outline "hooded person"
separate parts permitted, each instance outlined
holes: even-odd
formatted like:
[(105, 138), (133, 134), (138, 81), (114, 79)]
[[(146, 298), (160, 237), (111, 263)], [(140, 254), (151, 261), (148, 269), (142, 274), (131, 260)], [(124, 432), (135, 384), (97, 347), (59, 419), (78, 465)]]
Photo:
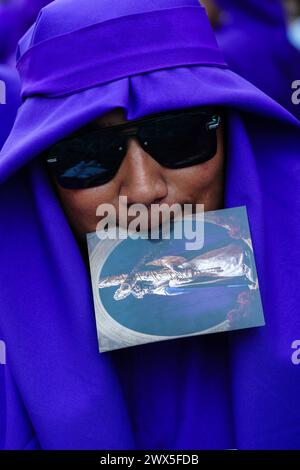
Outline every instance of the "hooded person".
[[(291, 360), (293, 342), (300, 334), (298, 274), (299, 246), (299, 130), (296, 119), (267, 96), (228, 68), (217, 46), (205, 11), (196, 0), (125, 0), (75, 0), (59, 0), (42, 9), (35, 24), (19, 43), (18, 66), (22, 82), (22, 101), (14, 127), (0, 155), (0, 209), (2, 224), (0, 251), (0, 337), (6, 342), (5, 395), (0, 398), (6, 413), (2, 413), (3, 447), (9, 449), (254, 449), (300, 448), (299, 407), (300, 375)], [(99, 354), (90, 279), (75, 232), (60, 201), (66, 200), (48, 175), (41, 154), (53, 144), (91, 123), (121, 109), (128, 120), (195, 107), (220, 107), (227, 110), (224, 207), (247, 206), (266, 322), (265, 327), (226, 334), (193, 337), (155, 343)], [(143, 196), (141, 181), (148, 181), (146, 168), (161, 181), (162, 167), (133, 141), (123, 162), (137, 180), (129, 182), (122, 167), (110, 183), (117, 189), (121, 177), (125, 182), (122, 191), (139, 189), (139, 197)], [(89, 189), (72, 193), (79, 203)], [(192, 170), (201, 179), (201, 164)]]
[(207, 0), (207, 3), (215, 4), (220, 10), (216, 23), (215, 30), (218, 43), (224, 53), (226, 61), (233, 70), (248, 80), (286, 108), (299, 119), (300, 115), (300, 107), (294, 104), (292, 99), (293, 89), (292, 85), (300, 76), (300, 53), (290, 42), (288, 36), (288, 29), (285, 12), (281, 0), (246, 0), (242, 1), (234, 0)]

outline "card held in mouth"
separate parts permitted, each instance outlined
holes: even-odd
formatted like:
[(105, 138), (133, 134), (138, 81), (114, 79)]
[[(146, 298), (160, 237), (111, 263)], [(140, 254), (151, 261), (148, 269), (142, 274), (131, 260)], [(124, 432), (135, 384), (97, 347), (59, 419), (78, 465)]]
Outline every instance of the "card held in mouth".
[(194, 249), (191, 240), (186, 238), (184, 228), (180, 239), (174, 227), (185, 222), (184, 218), (180, 221), (175, 222), (169, 238), (159, 237), (155, 239), (147, 238), (100, 238), (97, 232), (87, 234), (87, 238), (99, 348), (100, 352), (104, 352), (152, 342), (261, 326), (265, 324), (246, 208), (240, 207), (202, 213), (203, 217), (193, 221), (193, 231), (203, 231), (203, 244), (195, 243)]

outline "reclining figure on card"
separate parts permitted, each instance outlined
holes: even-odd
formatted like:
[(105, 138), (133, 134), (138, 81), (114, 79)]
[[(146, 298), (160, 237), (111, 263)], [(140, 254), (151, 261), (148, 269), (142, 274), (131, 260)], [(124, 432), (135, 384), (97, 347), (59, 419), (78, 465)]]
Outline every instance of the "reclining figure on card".
[[(145, 270), (134, 271), (133, 275), (125, 273), (110, 276), (100, 279), (98, 285), (100, 289), (106, 288), (114, 286), (119, 286), (114, 295), (114, 300), (121, 300), (131, 295), (141, 300), (145, 295), (153, 294), (158, 295), (177, 295), (187, 293), (193, 288), (197, 288), (220, 285), (225, 285), (229, 287), (238, 285), (247, 286), (252, 289), (257, 288), (257, 278), (251, 262), (252, 258), (248, 246), (240, 243), (231, 243), (226, 246), (208, 251), (189, 260), (182, 256), (164, 256), (145, 263)], [(149, 269), (149, 267), (155, 267), (155, 269)]]

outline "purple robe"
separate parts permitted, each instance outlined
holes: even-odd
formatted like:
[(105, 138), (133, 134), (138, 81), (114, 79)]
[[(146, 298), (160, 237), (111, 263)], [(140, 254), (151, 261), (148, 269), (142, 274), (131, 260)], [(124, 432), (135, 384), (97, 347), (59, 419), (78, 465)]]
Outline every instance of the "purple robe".
[[(75, 0), (59, 0), (46, 7), (35, 25), (19, 44), (18, 67), (22, 82), (22, 102), (12, 131), (0, 155), (0, 213), (2, 224), (0, 250), (0, 337), (7, 345), (7, 365), (1, 366), (5, 379), (5, 390), (1, 399), (6, 408), (1, 413), (2, 446), (6, 449), (251, 449), (300, 448), (300, 372), (291, 362), (291, 343), (300, 337), (299, 295), (299, 154), (300, 142), (298, 121), (270, 98), (227, 67), (218, 48), (203, 9), (196, 0)], [(225, 200), (226, 207), (247, 206), (266, 321), (266, 327), (243, 331), (173, 340), (99, 354), (90, 279), (79, 248), (39, 156), (42, 150), (86, 123), (117, 107), (123, 107), (128, 120), (158, 112), (188, 107), (215, 104), (228, 108), (228, 137)], [(57, 62), (48, 60), (57, 51)], [(122, 37), (122, 50), (117, 46)]]
[(236, 72), (258, 87), (300, 119), (300, 105), (293, 104), (292, 97), (292, 83), (300, 78), (300, 53), (290, 42), (288, 38), (285, 16), (281, 0), (215, 0), (223, 12), (221, 22), (216, 29), (216, 35), (218, 42), (224, 53), (229, 66)]

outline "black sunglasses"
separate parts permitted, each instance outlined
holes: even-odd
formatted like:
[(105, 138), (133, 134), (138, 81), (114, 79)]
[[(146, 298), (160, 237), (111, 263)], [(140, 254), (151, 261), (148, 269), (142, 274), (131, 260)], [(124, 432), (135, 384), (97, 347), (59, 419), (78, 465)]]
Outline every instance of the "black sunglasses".
[(196, 109), (166, 113), (121, 124), (95, 130), (81, 130), (69, 137), (56, 143), (44, 153), (48, 166), (60, 185), (68, 189), (83, 189), (103, 185), (114, 178), (127, 152), (127, 139), (135, 136), (144, 150), (162, 166), (171, 169), (179, 169), (203, 163), (213, 158), (217, 150), (217, 139), (216, 130), (222, 121), (220, 115), (213, 112), (206, 111)]

